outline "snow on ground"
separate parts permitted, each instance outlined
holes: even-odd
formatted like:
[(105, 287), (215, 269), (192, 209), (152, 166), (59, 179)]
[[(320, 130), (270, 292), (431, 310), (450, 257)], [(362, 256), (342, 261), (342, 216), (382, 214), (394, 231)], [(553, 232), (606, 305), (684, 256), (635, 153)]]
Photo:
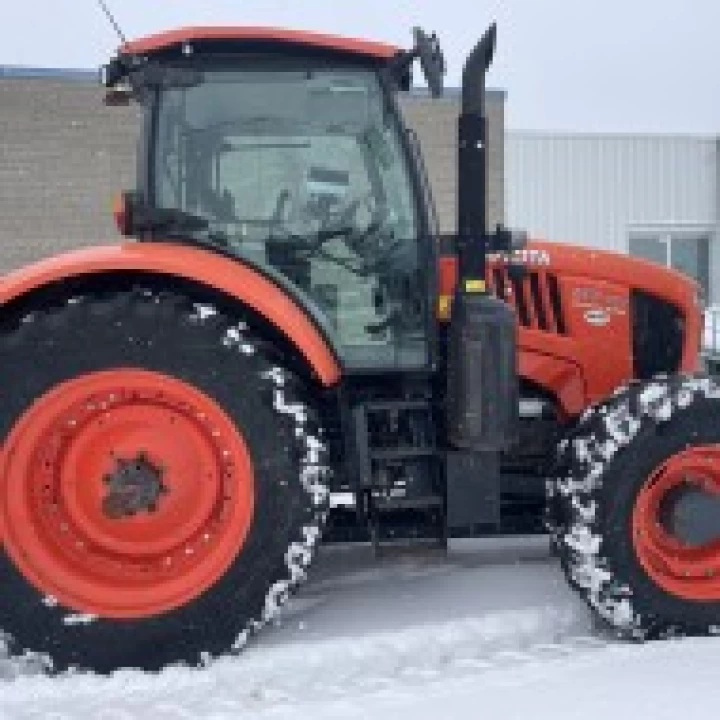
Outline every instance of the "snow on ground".
[(266, 631), (239, 657), (221, 659), (202, 671), (175, 667), (156, 675), (124, 670), (108, 678), (79, 674), (53, 679), (33, 674), (32, 668), (17, 677), (18, 667), (0, 659), (0, 718), (42, 718), (60, 720), (191, 719), (337, 720), (354, 719), (450, 720), (456, 718), (544, 718), (584, 720), (635, 718), (711, 718), (720, 695), (716, 669), (720, 663), (720, 639), (694, 639), (642, 645), (619, 643), (594, 626), (585, 607), (567, 587), (555, 562), (549, 559), (545, 538), (457, 542), (447, 559), (437, 555), (396, 556), (374, 561), (368, 548), (326, 548), (309, 583), (288, 608), (281, 624)]

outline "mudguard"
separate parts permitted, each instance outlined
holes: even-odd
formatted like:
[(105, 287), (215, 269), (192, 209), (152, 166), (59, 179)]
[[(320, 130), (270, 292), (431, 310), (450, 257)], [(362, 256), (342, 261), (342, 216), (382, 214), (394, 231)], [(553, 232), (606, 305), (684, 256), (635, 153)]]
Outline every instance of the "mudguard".
[(581, 368), (576, 364), (566, 359), (521, 348), (518, 353), (518, 373), (521, 378), (530, 381), (556, 398), (560, 409), (568, 417), (576, 416), (585, 408), (588, 403), (585, 384)]
[(23, 297), (44, 286), (67, 279), (107, 272), (126, 271), (172, 276), (196, 282), (226, 294), (252, 309), (276, 327), (297, 348), (324, 386), (332, 386), (340, 380), (341, 368), (329, 344), (301, 306), (276, 284), (240, 259), (232, 259), (201, 249), (170, 243), (125, 243), (85, 248), (43, 260), (6, 275), (0, 279), (0, 306)]

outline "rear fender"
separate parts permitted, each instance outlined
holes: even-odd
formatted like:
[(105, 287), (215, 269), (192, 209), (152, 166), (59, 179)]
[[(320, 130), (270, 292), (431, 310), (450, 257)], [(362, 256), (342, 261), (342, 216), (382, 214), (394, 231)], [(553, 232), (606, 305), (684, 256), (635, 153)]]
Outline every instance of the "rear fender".
[(337, 384), (341, 376), (340, 364), (330, 344), (306, 312), (287, 292), (248, 264), (238, 259), (232, 259), (204, 250), (183, 245), (164, 243), (127, 243), (118, 245), (96, 246), (67, 253), (38, 262), (6, 275), (0, 279), (0, 308), (15, 301), (21, 300), (46, 287), (63, 281), (110, 272), (135, 272), (169, 276), (201, 284), (227, 295), (253, 310), (279, 330), (305, 359), (316, 376), (325, 387)]

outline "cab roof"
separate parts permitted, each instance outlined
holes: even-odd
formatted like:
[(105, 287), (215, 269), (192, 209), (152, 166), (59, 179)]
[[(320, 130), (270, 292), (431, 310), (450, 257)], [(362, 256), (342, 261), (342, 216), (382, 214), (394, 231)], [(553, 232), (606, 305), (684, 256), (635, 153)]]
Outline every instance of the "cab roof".
[(401, 51), (398, 47), (383, 43), (314, 32), (268, 27), (236, 26), (195, 26), (181, 28), (147, 36), (126, 43), (120, 49), (120, 55), (147, 55), (161, 52), (190, 43), (220, 42), (238, 44), (238, 50), (245, 43), (266, 42), (270, 44), (283, 44), (350, 54), (378, 61), (388, 61)]

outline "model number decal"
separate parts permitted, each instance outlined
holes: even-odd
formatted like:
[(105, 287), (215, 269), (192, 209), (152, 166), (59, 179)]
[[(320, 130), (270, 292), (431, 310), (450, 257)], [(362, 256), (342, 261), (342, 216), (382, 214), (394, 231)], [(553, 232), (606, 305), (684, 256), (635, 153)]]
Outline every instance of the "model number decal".
[(611, 318), (609, 312), (600, 308), (586, 310), (583, 316), (587, 323), (595, 327), (601, 327), (607, 325), (610, 321)]
[[(611, 315), (622, 315), (626, 314), (628, 303), (627, 297), (592, 287), (579, 287), (574, 289), (573, 294), (573, 304), (577, 307), (584, 308), (588, 308), (585, 319), (592, 324), (607, 324)], [(607, 321), (600, 323), (593, 323), (587, 316), (587, 314), (595, 311), (607, 315)]]

